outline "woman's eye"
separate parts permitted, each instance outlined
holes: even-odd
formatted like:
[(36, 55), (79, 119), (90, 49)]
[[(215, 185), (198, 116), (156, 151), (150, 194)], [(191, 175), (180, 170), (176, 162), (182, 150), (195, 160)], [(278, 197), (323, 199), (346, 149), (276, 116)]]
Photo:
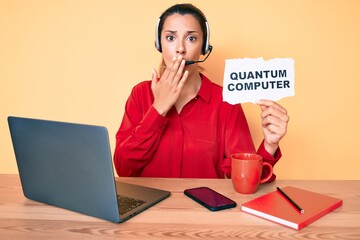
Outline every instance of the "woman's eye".
[(188, 39), (190, 42), (194, 42), (196, 39), (197, 38), (193, 36), (189, 36)]
[(173, 41), (175, 39), (174, 36), (173, 36), (169, 35), (171, 36), (166, 36), (166, 39), (169, 41)]

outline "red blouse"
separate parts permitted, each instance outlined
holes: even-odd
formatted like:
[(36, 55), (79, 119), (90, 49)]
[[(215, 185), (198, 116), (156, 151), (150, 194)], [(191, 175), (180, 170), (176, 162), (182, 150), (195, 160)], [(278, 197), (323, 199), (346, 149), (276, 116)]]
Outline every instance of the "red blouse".
[[(241, 152), (256, 152), (253, 143), (245, 116), (240, 105), (232, 105), (222, 100), (222, 87), (213, 83), (202, 74), (202, 83), (198, 95), (184, 106), (179, 114), (174, 107), (167, 113), (166, 117), (161, 116), (152, 106), (154, 99), (151, 89), (151, 81), (144, 81), (134, 87), (126, 103), (124, 116), (120, 127), (116, 135), (116, 146), (114, 156), (114, 163), (118, 176), (165, 177), (200, 178), (224, 178), (224, 173), (230, 178), (231, 170), (231, 162), (229, 157), (232, 153)], [(264, 161), (274, 165), (281, 156), (280, 150), (277, 151), (274, 157), (267, 153), (262, 142), (257, 152), (263, 156)], [(276, 179), (274, 174), (269, 181)]]

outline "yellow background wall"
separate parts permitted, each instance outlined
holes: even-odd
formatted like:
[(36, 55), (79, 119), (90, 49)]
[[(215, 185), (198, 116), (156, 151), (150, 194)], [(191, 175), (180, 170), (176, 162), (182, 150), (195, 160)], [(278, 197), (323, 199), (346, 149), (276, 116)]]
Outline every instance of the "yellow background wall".
[[(151, 69), (159, 65), (161, 56), (154, 48), (154, 30), (157, 18), (168, 7), (178, 1), (150, 0), (121, 1), (117, 0), (96, 1), (86, 0), (10, 0), (0, 0), (0, 173), (18, 173), (7, 124), (7, 116), (14, 115), (108, 126), (112, 147), (114, 151), (115, 135), (123, 114), (124, 105), (132, 87), (137, 83), (151, 77)], [(215, 82), (222, 84), (225, 58), (262, 57), (266, 59), (281, 57), (295, 58), (295, 96), (281, 100), (281, 104), (288, 109), (290, 117), (288, 133), (282, 142), (283, 157), (275, 169), (279, 179), (360, 179), (360, 160), (357, 154), (360, 147), (360, 1), (355, 0), (311, 1), (300, 0), (256, 1), (199, 1), (190, 1), (204, 11), (210, 24), (213, 53), (203, 66), (206, 70), (205, 74)], [(256, 146), (263, 137), (260, 129), (260, 109), (252, 103), (244, 106)]]

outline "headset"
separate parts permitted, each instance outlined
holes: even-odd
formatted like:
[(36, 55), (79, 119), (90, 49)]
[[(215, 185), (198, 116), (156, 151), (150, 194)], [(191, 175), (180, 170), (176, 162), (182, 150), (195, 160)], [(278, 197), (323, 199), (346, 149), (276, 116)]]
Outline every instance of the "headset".
[[(209, 26), (207, 21), (205, 20), (206, 30), (207, 34), (206, 35), (206, 39), (203, 44), (202, 49), (202, 55), (206, 55), (206, 54), (211, 52), (212, 48), (213, 47), (209, 44), (210, 32)], [(162, 17), (160, 17), (157, 22), (155, 32), (155, 45), (156, 49), (160, 52), (162, 52), (162, 50), (160, 41), (159, 25)], [(205, 17), (203, 18), (205, 19)]]

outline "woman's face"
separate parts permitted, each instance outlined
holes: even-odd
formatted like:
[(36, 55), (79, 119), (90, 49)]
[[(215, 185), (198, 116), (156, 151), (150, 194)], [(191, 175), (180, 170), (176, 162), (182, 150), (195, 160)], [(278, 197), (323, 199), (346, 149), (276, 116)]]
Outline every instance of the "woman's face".
[(196, 18), (189, 14), (181, 15), (176, 13), (167, 17), (164, 23), (163, 28), (161, 34), (161, 40), (162, 52), (164, 60), (166, 65), (169, 66), (173, 57), (181, 55), (186, 60), (198, 60), (201, 53), (202, 46), (203, 42), (203, 33), (200, 25)]

